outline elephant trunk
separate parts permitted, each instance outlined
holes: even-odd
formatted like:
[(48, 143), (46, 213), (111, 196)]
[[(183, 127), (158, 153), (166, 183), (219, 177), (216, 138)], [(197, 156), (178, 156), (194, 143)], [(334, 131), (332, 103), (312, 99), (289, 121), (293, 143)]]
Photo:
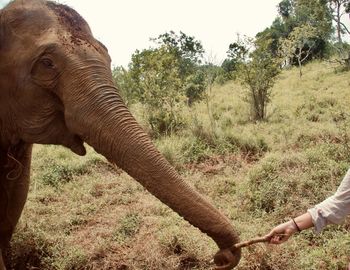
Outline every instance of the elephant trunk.
[(230, 248), (238, 241), (238, 237), (228, 219), (216, 209), (203, 197), (186, 183), (175, 170), (157, 150), (146, 133), (141, 128), (124, 104), (118, 92), (110, 80), (103, 85), (95, 86), (93, 90), (84, 93), (84, 98), (75, 101), (70, 97), (71, 104), (76, 104), (75, 109), (65, 112), (67, 118), (74, 119), (70, 128), (97, 151), (121, 168), (145, 187), (151, 193), (193, 225), (211, 237), (217, 244), (220, 249)]

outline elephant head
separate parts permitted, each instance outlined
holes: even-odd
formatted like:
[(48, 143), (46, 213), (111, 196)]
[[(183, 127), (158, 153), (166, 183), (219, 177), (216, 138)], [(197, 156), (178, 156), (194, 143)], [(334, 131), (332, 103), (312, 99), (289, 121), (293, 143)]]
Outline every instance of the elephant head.
[(84, 141), (139, 182), (151, 193), (189, 222), (211, 237), (217, 244), (220, 249), (215, 258), (221, 269), (232, 269), (240, 260), (240, 250), (231, 247), (239, 240), (228, 219), (217, 210), (202, 196), (190, 187), (156, 149), (149, 138), (130, 113), (113, 83), (110, 65), (111, 61), (105, 46), (94, 38), (86, 21), (75, 11), (69, 7), (49, 1), (35, 0), (18, 0), (11, 3), (0, 12), (0, 142), (3, 147), (20, 143), (18, 142), (63, 145), (79, 155), (85, 155)]

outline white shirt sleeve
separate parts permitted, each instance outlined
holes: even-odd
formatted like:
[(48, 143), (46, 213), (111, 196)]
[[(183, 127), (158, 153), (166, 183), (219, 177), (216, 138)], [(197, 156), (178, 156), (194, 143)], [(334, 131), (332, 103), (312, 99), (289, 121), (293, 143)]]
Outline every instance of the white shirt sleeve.
[(338, 224), (342, 222), (346, 216), (350, 214), (350, 169), (349, 169), (337, 190), (335, 194), (318, 204), (314, 207), (308, 210), (308, 212), (311, 216), (316, 232), (320, 232), (326, 225), (331, 224)]

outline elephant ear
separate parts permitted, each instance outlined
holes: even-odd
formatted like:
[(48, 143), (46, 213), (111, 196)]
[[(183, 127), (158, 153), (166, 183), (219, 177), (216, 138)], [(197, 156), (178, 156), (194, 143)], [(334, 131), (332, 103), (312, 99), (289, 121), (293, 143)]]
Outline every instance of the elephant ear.
[(9, 28), (8, 23), (6, 17), (6, 8), (2, 9), (0, 9), (0, 51), (3, 50), (6, 45), (6, 39), (10, 38), (9, 37)]
[(2, 49), (4, 41), (3, 21), (3, 11), (4, 10), (0, 9), (0, 50)]

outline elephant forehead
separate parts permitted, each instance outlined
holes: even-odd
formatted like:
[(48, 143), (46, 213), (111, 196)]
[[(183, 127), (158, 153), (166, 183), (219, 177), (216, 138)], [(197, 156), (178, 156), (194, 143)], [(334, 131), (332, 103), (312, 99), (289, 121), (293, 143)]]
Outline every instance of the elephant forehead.
[[(50, 1), (46, 3), (47, 6), (56, 16), (61, 29), (59, 29), (60, 34), (59, 37), (61, 41), (66, 48), (69, 47), (73, 50), (80, 47), (82, 45), (87, 45), (87, 47), (93, 47), (96, 51), (100, 52), (104, 51), (100, 48), (102, 47), (107, 50), (104, 46), (94, 39), (89, 26), (87, 22), (73, 9), (68, 6)], [(63, 33), (66, 31), (68, 33)]]
[(14, 33), (21, 36), (26, 35), (40, 35), (42, 31), (48, 30), (50, 24), (53, 22), (52, 18), (41, 9), (35, 6), (20, 6), (14, 5), (3, 11), (1, 22), (6, 29), (8, 33)]
[(69, 32), (71, 36), (71, 42), (76, 45), (80, 45), (81, 41), (85, 41), (89, 43), (91, 42), (92, 36), (89, 26), (86, 22), (76, 11), (69, 7), (65, 5), (49, 1), (46, 5), (47, 5), (50, 10), (54, 12), (57, 17), (59, 24)]

